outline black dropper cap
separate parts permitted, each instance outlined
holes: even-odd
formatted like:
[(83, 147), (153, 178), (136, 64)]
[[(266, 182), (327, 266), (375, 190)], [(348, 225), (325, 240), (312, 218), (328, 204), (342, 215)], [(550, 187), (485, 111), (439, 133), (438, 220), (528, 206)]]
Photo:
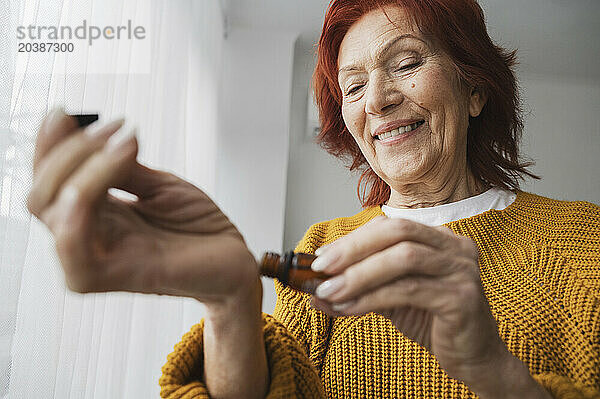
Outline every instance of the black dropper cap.
[(74, 115), (69, 115), (77, 120), (78, 125), (82, 128), (83, 128), (98, 120), (100, 115), (96, 114), (72, 114)]

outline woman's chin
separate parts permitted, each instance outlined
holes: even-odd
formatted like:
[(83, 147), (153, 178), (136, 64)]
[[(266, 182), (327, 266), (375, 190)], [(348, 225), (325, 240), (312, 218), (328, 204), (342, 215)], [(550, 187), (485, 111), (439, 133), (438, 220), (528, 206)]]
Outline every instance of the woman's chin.
[(402, 183), (414, 181), (417, 181), (425, 175), (426, 175), (426, 169), (422, 163), (421, 156), (415, 157), (404, 157), (380, 164), (382, 167), (378, 173), (383, 179), (385, 181), (393, 187), (394, 183)]

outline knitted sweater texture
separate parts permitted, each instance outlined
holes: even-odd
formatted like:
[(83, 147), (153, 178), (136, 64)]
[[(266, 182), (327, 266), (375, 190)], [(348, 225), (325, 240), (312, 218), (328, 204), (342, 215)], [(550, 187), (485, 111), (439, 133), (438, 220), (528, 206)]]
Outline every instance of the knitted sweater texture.
[[(477, 244), (480, 252), (479, 263), (482, 284), (501, 337), (510, 351), (527, 365), (533, 378), (555, 398), (600, 398), (600, 207), (591, 203), (559, 201), (519, 191), (516, 200), (503, 211), (490, 210), (478, 215), (445, 224), (457, 234), (471, 237)], [(378, 314), (332, 318), (310, 306), (310, 296), (285, 287), (275, 281), (278, 298), (273, 316), (263, 315), (265, 344), (271, 381), (268, 398), (477, 398), (465, 384), (448, 376), (431, 353), (399, 332), (389, 320)], [(161, 396), (167, 398), (210, 397), (203, 381), (203, 322), (185, 335), (169, 356), (160, 379)], [(382, 213), (380, 207), (371, 207), (351, 217), (336, 219), (311, 226), (295, 251), (312, 253), (319, 247), (334, 241)]]

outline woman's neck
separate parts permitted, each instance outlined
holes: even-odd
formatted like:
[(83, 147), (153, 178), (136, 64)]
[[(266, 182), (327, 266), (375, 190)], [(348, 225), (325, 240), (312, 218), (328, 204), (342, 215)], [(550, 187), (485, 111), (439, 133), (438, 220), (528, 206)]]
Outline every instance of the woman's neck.
[(453, 176), (448, 176), (444, 179), (439, 179), (434, 181), (408, 184), (395, 188), (391, 186), (391, 195), (386, 205), (396, 208), (419, 208), (430, 207), (459, 201), (480, 194), (490, 187), (474, 177), (470, 170), (465, 171), (467, 172), (459, 173)]

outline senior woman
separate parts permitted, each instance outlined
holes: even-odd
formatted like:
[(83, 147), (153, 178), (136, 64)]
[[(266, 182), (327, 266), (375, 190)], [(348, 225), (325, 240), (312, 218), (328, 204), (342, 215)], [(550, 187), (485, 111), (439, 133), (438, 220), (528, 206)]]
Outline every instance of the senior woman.
[[(600, 382), (600, 295), (600, 207), (589, 203), (558, 201), (519, 191), (517, 178), (530, 174), (519, 160), (517, 142), (522, 129), (514, 73), (514, 54), (495, 46), (488, 37), (480, 7), (472, 0), (335, 0), (329, 6), (319, 44), (314, 83), (322, 127), (320, 142), (331, 154), (351, 159), (351, 169), (365, 167), (361, 182), (365, 210), (356, 215), (313, 225), (295, 250), (319, 255), (312, 267), (333, 276), (317, 288), (316, 298), (276, 283), (278, 298), (274, 316), (260, 314), (262, 290), (255, 263), (236, 229), (202, 191), (172, 175), (146, 168), (136, 162), (137, 146), (134, 136), (111, 137), (123, 123), (119, 120), (96, 130), (79, 129), (74, 120), (57, 110), (43, 122), (37, 142), (33, 186), (28, 201), (29, 209), (52, 229), (69, 287), (80, 292), (120, 290), (188, 296), (205, 303), (208, 316), (182, 339), (168, 359), (160, 380), (162, 397), (238, 397), (469, 398), (556, 398), (598, 397)], [(106, 194), (109, 186), (135, 193), (139, 200), (126, 202)]]

